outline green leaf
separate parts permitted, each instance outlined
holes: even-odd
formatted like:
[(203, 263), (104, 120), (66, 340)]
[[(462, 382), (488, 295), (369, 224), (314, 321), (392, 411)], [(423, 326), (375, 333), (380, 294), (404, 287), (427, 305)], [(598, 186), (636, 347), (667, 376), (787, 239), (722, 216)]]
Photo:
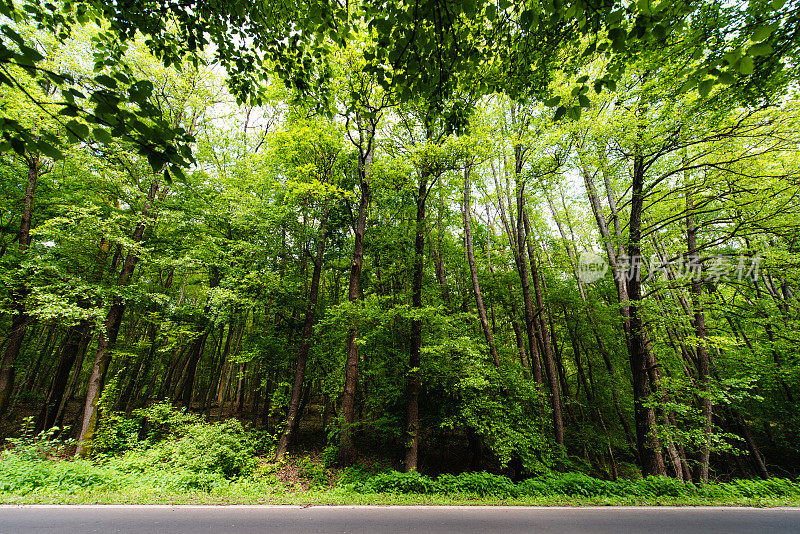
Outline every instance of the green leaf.
[(118, 86), (118, 82), (113, 78), (109, 76), (101, 74), (95, 77), (95, 82), (100, 84), (111, 89), (116, 89)]
[(108, 144), (112, 142), (112, 137), (108, 131), (104, 129), (100, 128), (94, 128), (92, 131), (94, 139), (99, 142), (103, 144)]
[(766, 56), (770, 55), (773, 51), (772, 46), (768, 43), (759, 43), (750, 47), (747, 51), (747, 55), (755, 57), (758, 56)]
[(562, 119), (566, 113), (567, 109), (563, 106), (560, 106), (556, 109), (553, 120), (558, 121)]
[(754, 61), (752, 57), (743, 57), (740, 61), (738, 65), (738, 70), (741, 74), (748, 75), (752, 74), (754, 71)]
[(64, 154), (59, 149), (47, 142), (40, 140), (37, 144), (37, 148), (39, 152), (50, 158), (55, 160), (64, 158)]
[(13, 137), (8, 141), (10, 141), (11, 147), (19, 156), (24, 156), (26, 147), (25, 142), (17, 137)]
[(685, 94), (692, 90), (697, 84), (697, 80), (692, 77), (684, 81), (684, 82), (679, 89), (679, 94)]
[(752, 37), (753, 41), (759, 42), (768, 39), (770, 35), (774, 32), (778, 25), (759, 26), (753, 33)]
[(718, 78), (719, 82), (728, 85), (734, 84), (735, 80), (734, 76), (730, 73), (726, 71), (724, 71), (719, 73)]
[(554, 107), (559, 104), (561, 100), (561, 96), (557, 95), (553, 97), (544, 101), (545, 105), (549, 107)]
[(710, 94), (711, 90), (715, 84), (716, 80), (712, 79), (707, 79), (699, 83), (698, 90), (701, 97), (706, 98)]
[(147, 154), (147, 158), (150, 165), (154, 172), (158, 172), (164, 165), (164, 161), (160, 155), (151, 152)]
[(731, 52), (725, 54), (724, 57), (725, 61), (730, 65), (734, 65), (742, 56), (741, 50), (742, 49), (738, 48)]
[(87, 138), (89, 134), (89, 128), (87, 125), (80, 123), (75, 120), (70, 120), (66, 125), (70, 134), (74, 136), (79, 140), (83, 140)]
[(33, 48), (20, 43), (19, 47), (24, 57), (28, 61), (33, 62), (37, 62), (43, 60), (44, 56), (39, 52)]

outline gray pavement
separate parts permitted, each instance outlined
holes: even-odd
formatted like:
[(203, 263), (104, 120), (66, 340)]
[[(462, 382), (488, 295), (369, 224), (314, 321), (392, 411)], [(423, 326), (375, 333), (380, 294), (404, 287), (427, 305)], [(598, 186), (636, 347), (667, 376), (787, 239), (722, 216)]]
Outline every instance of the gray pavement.
[(726, 533), (800, 534), (800, 508), (782, 508), (768, 509), (713, 507), (607, 507), (555, 508), (531, 507), (337, 506), (134, 506), (108, 505), (80, 506), (65, 505), (46, 506), (0, 506), (0, 534), (32, 533), (158, 533), (181, 534), (222, 533), (413, 533), (428, 534), (451, 533), (560, 533)]

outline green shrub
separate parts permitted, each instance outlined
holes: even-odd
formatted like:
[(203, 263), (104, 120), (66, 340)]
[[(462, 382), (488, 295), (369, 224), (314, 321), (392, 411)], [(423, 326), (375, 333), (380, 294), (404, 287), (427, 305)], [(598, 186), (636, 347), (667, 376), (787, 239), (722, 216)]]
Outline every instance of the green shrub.
[(531, 478), (520, 481), (517, 485), (517, 492), (519, 496), (546, 496), (551, 494), (551, 488), (547, 480), (542, 477), (534, 477), (536, 478)]
[(701, 484), (697, 486), (697, 494), (699, 497), (711, 499), (719, 499), (726, 498), (737, 495), (736, 491), (732, 488), (730, 484), (722, 483), (723, 484), (711, 483)]
[(140, 445), (138, 436), (140, 425), (139, 421), (120, 412), (113, 412), (102, 416), (98, 429), (91, 442), (91, 449), (93, 453), (110, 455), (117, 454), (133, 449)]
[(24, 495), (40, 488), (66, 493), (73, 493), (97, 485), (107, 485), (113, 481), (114, 474), (85, 460), (62, 460), (56, 461), (38, 460), (31, 460), (12, 454), (6, 453), (0, 463), (0, 492), (18, 495)]
[(175, 434), (183, 434), (190, 426), (205, 422), (199, 415), (188, 413), (185, 408), (176, 408), (166, 400), (151, 405), (145, 408), (134, 410), (131, 415), (139, 424), (139, 439), (149, 444), (155, 444)]
[(364, 485), (374, 474), (359, 464), (358, 464), (344, 468), (337, 482), (339, 486), (355, 489)]
[(548, 494), (555, 495), (580, 496), (588, 497), (607, 496), (612, 496), (619, 495), (622, 491), (620, 484), (591, 477), (582, 473), (565, 473), (561, 474), (538, 477), (542, 482), (546, 484)]
[(743, 497), (754, 498), (783, 497), (800, 495), (800, 484), (791, 481), (787, 479), (777, 478), (772, 478), (765, 480), (756, 480), (740, 479), (732, 481), (726, 485), (732, 493)]
[(663, 476), (649, 476), (631, 484), (631, 491), (635, 496), (672, 497), (678, 497), (687, 496), (689, 493), (697, 491), (693, 485), (686, 484), (680, 480)]
[(104, 414), (100, 421), (98, 429), (92, 441), (92, 452), (107, 455), (117, 454), (137, 448), (147, 448), (172, 436), (182, 434), (194, 425), (203, 423), (203, 419), (198, 415), (187, 413), (185, 408), (177, 409), (168, 402), (164, 401), (152, 405), (148, 407), (135, 410), (129, 415), (122, 412), (111, 412)]
[(249, 474), (256, 465), (257, 461), (253, 455), (254, 439), (251, 433), (244, 428), (238, 420), (234, 419), (217, 423), (195, 423), (183, 428), (183, 435), (175, 435), (149, 447), (130, 450), (124, 456), (111, 459), (108, 464), (122, 473), (136, 475), (154, 485), (163, 485), (180, 489), (198, 489), (207, 490), (228, 480)]
[(24, 418), (20, 431), (20, 437), (16, 438), (8, 438), (7, 442), (11, 445), (10, 450), (14, 455), (25, 460), (42, 460), (52, 457), (61, 455), (66, 447), (70, 445), (73, 440), (61, 440), (55, 437), (60, 431), (59, 427), (54, 427), (36, 434), (34, 432), (35, 425), (33, 416), (31, 416)]
[(296, 464), (299, 476), (306, 480), (311, 485), (316, 487), (328, 485), (328, 474), (324, 466), (308, 458), (299, 458)]
[(404, 473), (394, 471), (383, 473), (379, 473), (360, 486), (357, 490), (363, 493), (389, 493), (402, 494), (415, 493), (428, 494), (437, 492), (438, 486), (432, 479), (415, 471)]
[(508, 477), (483, 472), (470, 472), (457, 475), (443, 474), (436, 481), (439, 492), (448, 494), (461, 493), (468, 493), (482, 496), (515, 497), (518, 493), (518, 488)]

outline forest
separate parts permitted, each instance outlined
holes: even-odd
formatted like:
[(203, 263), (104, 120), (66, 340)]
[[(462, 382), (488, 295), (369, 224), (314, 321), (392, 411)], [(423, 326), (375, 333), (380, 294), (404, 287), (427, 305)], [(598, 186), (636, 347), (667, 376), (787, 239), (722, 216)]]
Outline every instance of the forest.
[(0, 440), (0, 493), (15, 489), (9, 474), (27, 453), (93, 468), (137, 453), (152, 471), (208, 448), (231, 446), (206, 467), (226, 476), (295, 459), (308, 477), (325, 479), (328, 469), (385, 469), (383, 490), (411, 484), (416, 492), (470, 474), (520, 483), (549, 472), (607, 483), (664, 477), (670, 488), (753, 479), (795, 479), (800, 473), (800, 8), (795, 1), (435, 0), (376, 2), (213, 2), (57, 0), (0, 0)]

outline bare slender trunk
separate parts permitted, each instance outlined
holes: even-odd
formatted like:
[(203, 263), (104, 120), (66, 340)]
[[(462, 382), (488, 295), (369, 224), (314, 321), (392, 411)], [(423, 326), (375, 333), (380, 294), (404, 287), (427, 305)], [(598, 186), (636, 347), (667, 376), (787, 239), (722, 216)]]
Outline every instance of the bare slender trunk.
[[(691, 297), (694, 321), (695, 334), (697, 341), (695, 348), (697, 363), (699, 387), (703, 392), (699, 399), (703, 420), (704, 439), (700, 449), (697, 477), (702, 483), (708, 483), (713, 409), (712, 401), (709, 395), (711, 368), (711, 360), (705, 344), (706, 340), (706, 334), (705, 317), (702, 305), (702, 276), (698, 273), (691, 281)], [(686, 189), (686, 200), (687, 216), (686, 214), (688, 256), (696, 265), (700, 265), (697, 244), (697, 229), (694, 218), (694, 206), (691, 188), (687, 184)]]
[[(75, 456), (83, 456), (88, 451), (87, 447), (94, 435), (99, 417), (98, 406), (102, 393), (108, 368), (112, 357), (112, 352), (118, 336), (126, 304), (122, 297), (116, 297), (107, 314), (103, 329), (99, 334), (96, 355), (89, 381), (80, 432)], [(124, 286), (129, 283), (139, 258), (132, 250), (125, 259), (118, 281), (118, 286)], [(142, 214), (145, 218), (149, 217), (151, 205), (155, 198), (158, 188), (158, 182), (154, 179), (151, 184), (147, 200), (142, 209)], [(143, 220), (137, 224), (131, 239), (136, 243), (141, 242), (146, 224)]]
[[(351, 303), (360, 300), (360, 281), (363, 264), (364, 239), (368, 207), (371, 195), (370, 186), (373, 155), (373, 141), (375, 132), (374, 125), (365, 130), (360, 129), (359, 164), (359, 174), (361, 193), (357, 217), (354, 229), (354, 246), (349, 281), (348, 298)], [(337, 454), (337, 462), (343, 465), (352, 463), (355, 454), (353, 440), (353, 431), (352, 427), (355, 420), (355, 396), (358, 377), (359, 352), (358, 347), (358, 330), (356, 326), (352, 326), (348, 331), (347, 342), (347, 353), (345, 367), (345, 377), (342, 398), (341, 410), (342, 424), (340, 431), (340, 442)]]
[(465, 238), (465, 252), (467, 261), (470, 269), (473, 291), (475, 296), (477, 308), (482, 329), (490, 350), (490, 354), (496, 366), (501, 366), (492, 331), (489, 325), (484, 305), (474, 256), (473, 241), (471, 225), (471, 216), (470, 199), (471, 195), (470, 178), (471, 166), (465, 166), (464, 173), (463, 214)]
[[(32, 322), (25, 309), (25, 300), (31, 290), (25, 282), (19, 282), (12, 291), (12, 303), (13, 315), (10, 334), (7, 340), (0, 365), (0, 416), (5, 412), (13, 389), (15, 371), (14, 364), (19, 355), (22, 343), (27, 327)], [(42, 164), (38, 154), (30, 154), (25, 157), (28, 166), (26, 191), (23, 200), (21, 221), (17, 239), (22, 261), (27, 254), (29, 248), (33, 206), (35, 191)]]
[(628, 308), (630, 325), (629, 342), (629, 354), (633, 378), (634, 400), (634, 408), (638, 449), (644, 475), (663, 475), (665, 470), (661, 448), (656, 431), (656, 420), (654, 408), (647, 406), (652, 393), (653, 385), (649, 377), (651, 369), (654, 365), (654, 357), (650, 353), (639, 308), (639, 303), (642, 297), (641, 290), (641, 278), (638, 269), (641, 258), (641, 220), (644, 196), (644, 163), (641, 156), (636, 156), (634, 163), (628, 249), (627, 253), (631, 263), (630, 270), (627, 276), (627, 292), (629, 300)]
[[(529, 239), (525, 235), (525, 240), (531, 267), (531, 274), (534, 284), (534, 291), (538, 310), (537, 314), (541, 336), (546, 376), (550, 386), (550, 393), (555, 442), (560, 445), (564, 445), (564, 428), (561, 395), (559, 389), (559, 381), (557, 375), (552, 351), (551, 338), (546, 323), (544, 313), (544, 303), (535, 252)], [(523, 211), (522, 215), (527, 235), (531, 232), (527, 214)]]
[[(422, 319), (412, 319), (411, 324), (409, 368), (406, 379), (406, 399), (407, 403), (406, 424), (406, 449), (404, 467), (406, 472), (416, 470), (418, 466), (419, 436), (419, 406), (418, 401), (420, 385), (419, 370), (421, 362), (422, 330)], [(412, 308), (418, 309), (422, 307), (422, 283), (424, 260), (425, 214), (428, 191), (428, 177), (427, 173), (421, 173), (416, 201), (417, 209), (412, 288)]]
[(307, 359), (311, 343), (312, 331), (315, 320), (320, 286), (320, 280), (323, 266), (325, 245), (327, 234), (327, 208), (321, 219), (316, 245), (313, 271), (301, 342), (296, 366), (291, 398), (287, 416), (286, 427), (279, 442), (276, 453), (276, 459), (280, 460), (288, 449), (297, 426), (300, 413), (300, 406), (306, 367)]

